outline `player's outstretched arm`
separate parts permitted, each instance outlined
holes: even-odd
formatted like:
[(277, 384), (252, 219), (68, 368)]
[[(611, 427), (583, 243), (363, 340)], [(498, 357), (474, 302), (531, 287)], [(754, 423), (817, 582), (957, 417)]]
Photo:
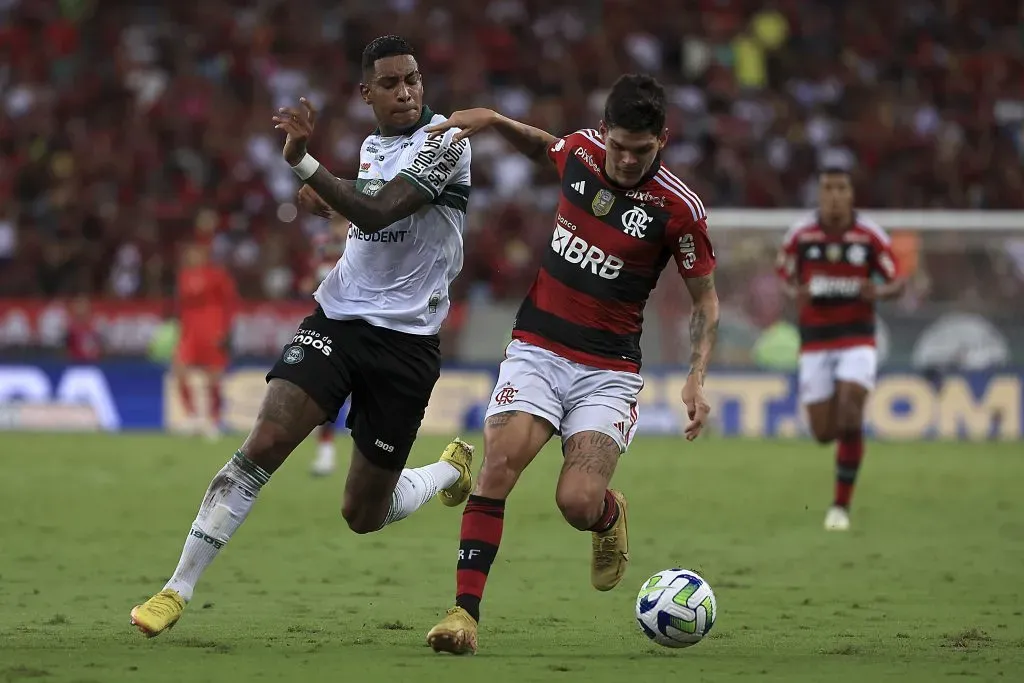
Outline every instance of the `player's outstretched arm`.
[(899, 278), (881, 284), (877, 284), (870, 280), (866, 280), (862, 285), (860, 294), (861, 298), (870, 301), (883, 301), (900, 297), (908, 284), (906, 278)]
[(682, 399), (690, 421), (684, 432), (687, 440), (693, 441), (701, 432), (710, 412), (710, 406), (704, 396), (703, 387), (708, 367), (716, 344), (719, 319), (719, 302), (714, 280), (714, 274), (711, 272), (706, 275), (683, 279), (693, 301), (689, 328), (691, 347), (690, 371), (682, 393)]
[(364, 233), (375, 233), (414, 213), (429, 201), (428, 197), (407, 182), (397, 180), (386, 183), (376, 195), (370, 196), (356, 190), (353, 182), (337, 178), (320, 164), (315, 173), (304, 181), (319, 197), (337, 213), (344, 216)]
[[(300, 188), (297, 195), (298, 206), (302, 209), (312, 214), (322, 218), (331, 219), (341, 216), (330, 207), (309, 185), (303, 184)], [(342, 182), (350, 184), (354, 187), (354, 181), (338, 179)]]
[(353, 182), (337, 178), (307, 153), (307, 143), (314, 129), (317, 113), (312, 104), (305, 98), (300, 98), (302, 112), (291, 108), (280, 108), (272, 119), (277, 129), (284, 131), (287, 135), (283, 151), (283, 156), (303, 182), (307, 185), (332, 209), (345, 217), (365, 233), (377, 232), (414, 213), (431, 199), (409, 183), (402, 181), (391, 181), (372, 197), (356, 190)]
[(483, 108), (455, 111), (446, 121), (426, 128), (428, 133), (440, 133), (453, 128), (460, 129), (453, 138), (454, 142), (467, 138), (491, 127), (510, 143), (516, 150), (535, 161), (548, 160), (546, 150), (558, 140), (555, 135), (504, 116), (493, 110)]
[(716, 342), (719, 322), (719, 302), (713, 272), (703, 276), (684, 280), (693, 302), (689, 328), (691, 347), (691, 360), (690, 375), (695, 376), (701, 385), (703, 385)]

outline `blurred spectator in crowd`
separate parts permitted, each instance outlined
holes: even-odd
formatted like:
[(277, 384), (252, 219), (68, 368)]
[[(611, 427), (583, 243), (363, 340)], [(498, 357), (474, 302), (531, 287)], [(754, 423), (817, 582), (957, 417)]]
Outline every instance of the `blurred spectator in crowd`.
[[(651, 71), (668, 86), (672, 103), (666, 159), (710, 207), (803, 207), (812, 202), (815, 170), (825, 164), (853, 167), (859, 204), (870, 207), (1024, 209), (1024, 10), (1010, 1), (929, 0), (836, 2), (821, 0), (446, 0), (332, 0), (161, 2), (135, 3), (124, 0), (1, 0), (0, 25), (0, 296), (54, 296), (83, 293), (122, 297), (167, 296), (175, 283), (174, 245), (199, 233), (212, 241), (215, 257), (230, 268), (244, 298), (307, 298), (310, 237), (327, 229), (326, 221), (297, 214), (295, 179), (280, 157), (281, 140), (268, 121), (273, 108), (306, 94), (323, 112), (314, 143), (317, 157), (342, 176), (354, 174), (361, 139), (372, 129), (372, 114), (358, 97), (359, 59), (363, 44), (381, 33), (401, 33), (416, 46), (437, 112), (486, 105), (558, 133), (598, 124), (605, 89), (622, 71)], [(455, 296), (513, 300), (523, 295), (551, 230), (556, 175), (511, 153), (498, 138), (475, 138), (466, 271), (457, 282)], [(765, 263), (749, 272), (723, 266), (722, 286), (761, 329), (778, 318), (777, 292), (727, 277), (757, 275)], [(981, 251), (969, 271), (988, 278), (994, 256)], [(756, 249), (762, 261), (775, 244)]]
[(78, 297), (73, 301), (69, 311), (70, 315), (67, 328), (66, 351), (68, 359), (77, 363), (87, 363), (94, 362), (100, 358), (102, 349), (102, 342), (93, 319), (89, 298), (85, 297)]

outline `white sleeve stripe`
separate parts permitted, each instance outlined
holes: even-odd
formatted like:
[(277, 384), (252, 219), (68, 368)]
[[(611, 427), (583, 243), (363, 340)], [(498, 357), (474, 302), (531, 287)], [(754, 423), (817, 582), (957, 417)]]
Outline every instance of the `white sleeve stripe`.
[(790, 246), (793, 243), (800, 233), (807, 229), (816, 225), (816, 219), (814, 215), (812, 215), (792, 225), (783, 238), (783, 248)]
[(597, 146), (604, 150), (605, 146), (599, 139), (588, 130), (578, 131), (585, 137)]
[(659, 170), (658, 174), (670, 184), (676, 187), (676, 189), (690, 197), (697, 206), (702, 218), (708, 214), (700, 198), (677, 177), (669, 171), (666, 167), (662, 166)]
[(887, 232), (876, 222), (868, 218), (858, 215), (856, 220), (856, 224), (876, 236), (883, 244), (887, 246), (891, 245), (891, 239)]
[(659, 174), (653, 179), (660, 185), (680, 199), (690, 210), (694, 221), (698, 221), (703, 218), (703, 214), (698, 209), (697, 205), (687, 196), (674, 187), (669, 185)]

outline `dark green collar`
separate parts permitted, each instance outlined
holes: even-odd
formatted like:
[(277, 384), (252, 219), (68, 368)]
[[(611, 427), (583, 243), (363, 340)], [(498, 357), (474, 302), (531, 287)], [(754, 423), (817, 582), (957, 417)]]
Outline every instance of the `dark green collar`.
[[(421, 116), (413, 126), (397, 135), (402, 136), (407, 136), (411, 135), (420, 129), (428, 125), (435, 114), (425, 103), (421, 110)], [(371, 133), (378, 136), (382, 135), (379, 126)]]

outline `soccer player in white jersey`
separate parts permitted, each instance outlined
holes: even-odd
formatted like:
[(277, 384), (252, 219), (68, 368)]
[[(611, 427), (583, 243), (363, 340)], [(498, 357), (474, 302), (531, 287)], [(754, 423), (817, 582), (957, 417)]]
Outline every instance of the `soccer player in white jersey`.
[(247, 517), (261, 488), (289, 455), (317, 426), (334, 418), (349, 395), (352, 399), (347, 420), (354, 444), (341, 515), (355, 533), (370, 533), (407, 516), (437, 495), (448, 507), (464, 503), (472, 487), (470, 447), (456, 439), (436, 463), (416, 469), (403, 469), (441, 367), (438, 332), (449, 308), (448, 289), (463, 266), (463, 231), (470, 188), (470, 147), (467, 140), (452, 141), (457, 131), (429, 137), (423, 128), (446, 120), (422, 104), (423, 80), (409, 44), (397, 35), (373, 40), (363, 52), (361, 95), (374, 112), (379, 127), (363, 143), (357, 181), (337, 179), (305, 151), (317, 114), (305, 99), (302, 111), (281, 108), (272, 120), (287, 135), (283, 154), (298, 176), (329, 205), (352, 222), (345, 253), (314, 294), (316, 310), (304, 320), (268, 375), (268, 388), (252, 430), (241, 447), (213, 479), (189, 531), (177, 568), (163, 590), (131, 611), (131, 622), (147, 636), (156, 636), (178, 621), (201, 575)]

